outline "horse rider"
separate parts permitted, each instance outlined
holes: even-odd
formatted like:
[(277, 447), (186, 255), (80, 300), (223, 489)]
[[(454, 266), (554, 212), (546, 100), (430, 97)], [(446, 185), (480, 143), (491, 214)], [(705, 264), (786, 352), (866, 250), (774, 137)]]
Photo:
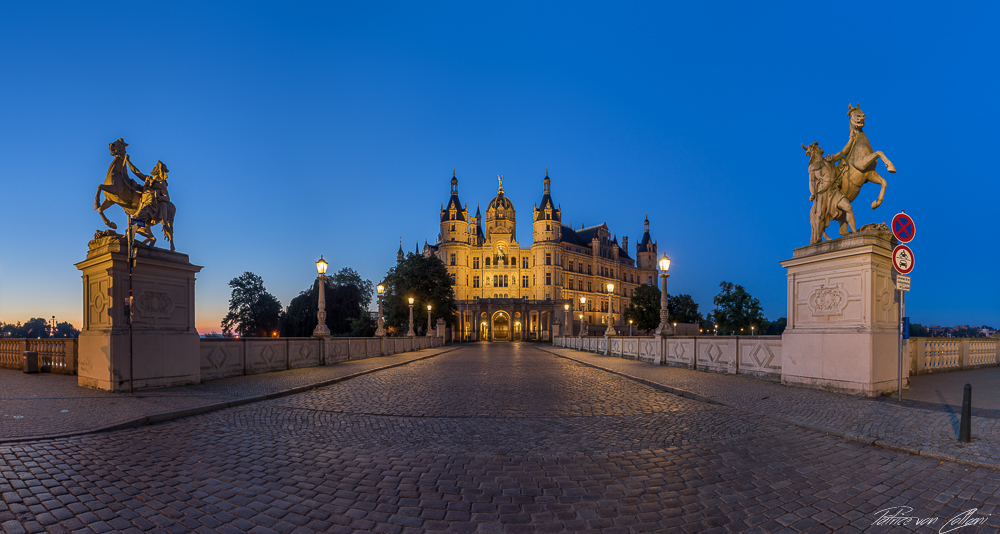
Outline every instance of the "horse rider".
[(159, 160), (149, 176), (145, 175), (132, 164), (127, 154), (124, 161), (131, 170), (144, 184), (138, 209), (133, 218), (146, 222), (156, 221), (162, 219), (160, 212), (160, 206), (162, 202), (170, 200), (167, 188), (167, 178), (168, 168)]

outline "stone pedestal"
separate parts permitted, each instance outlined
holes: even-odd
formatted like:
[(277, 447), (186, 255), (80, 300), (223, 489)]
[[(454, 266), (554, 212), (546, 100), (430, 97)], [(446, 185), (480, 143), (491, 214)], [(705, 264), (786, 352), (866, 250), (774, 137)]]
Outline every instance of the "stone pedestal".
[[(884, 223), (864, 227), (846, 237), (795, 249), (793, 258), (780, 263), (787, 269), (787, 327), (782, 337), (782, 382), (871, 396), (897, 390), (898, 330), (898, 306), (895, 295), (891, 254), (895, 241), (888, 227)], [(904, 387), (908, 380), (908, 370), (904, 369)]]
[(133, 389), (200, 383), (199, 335), (195, 327), (195, 275), (202, 267), (190, 264), (187, 255), (147, 246), (137, 246), (137, 260), (132, 276), (134, 308), (132, 318), (132, 361), (135, 369), (130, 368), (129, 343), (129, 328), (124, 308), (130, 292), (127, 259), (127, 242), (123, 236), (102, 236), (90, 242), (86, 260), (75, 265), (82, 271), (84, 298), (84, 323), (79, 339), (78, 384), (83, 387), (114, 391), (128, 391), (132, 379)]

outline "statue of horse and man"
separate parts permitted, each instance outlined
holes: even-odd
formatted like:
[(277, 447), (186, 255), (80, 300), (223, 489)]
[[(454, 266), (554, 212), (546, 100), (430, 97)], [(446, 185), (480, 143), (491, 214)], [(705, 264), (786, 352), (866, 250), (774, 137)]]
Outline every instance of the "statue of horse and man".
[[(151, 246), (155, 245), (156, 239), (152, 233), (152, 226), (162, 223), (162, 230), (165, 237), (170, 243), (170, 250), (174, 252), (173, 225), (175, 206), (170, 202), (167, 187), (167, 167), (159, 160), (149, 175), (145, 175), (134, 166), (126, 152), (127, 143), (121, 138), (109, 144), (109, 150), (114, 159), (109, 167), (104, 183), (98, 187), (95, 197), (95, 207), (108, 227), (116, 230), (117, 226), (104, 215), (105, 210), (114, 205), (120, 205), (128, 216), (142, 223), (138, 225), (136, 232), (146, 238), (142, 243)], [(129, 170), (141, 181), (142, 185), (127, 175)], [(103, 191), (105, 200), (100, 200)]]
[(843, 236), (857, 230), (851, 202), (855, 200), (863, 185), (870, 182), (882, 186), (877, 198), (870, 206), (875, 210), (883, 200), (887, 183), (876, 171), (877, 160), (881, 159), (890, 173), (896, 173), (895, 165), (880, 151), (874, 151), (864, 131), (865, 116), (860, 107), (849, 105), (848, 112), (850, 131), (849, 141), (840, 152), (826, 156), (817, 142), (802, 147), (810, 159), (808, 168), (809, 176), (810, 199), (814, 202), (810, 215), (812, 230), (810, 244), (817, 244), (830, 239), (825, 230), (833, 220), (840, 223), (839, 234)]

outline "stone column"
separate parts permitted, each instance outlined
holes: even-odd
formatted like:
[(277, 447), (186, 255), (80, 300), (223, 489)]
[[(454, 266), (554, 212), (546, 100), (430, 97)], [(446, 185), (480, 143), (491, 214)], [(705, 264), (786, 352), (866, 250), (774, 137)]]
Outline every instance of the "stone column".
[(79, 337), (78, 385), (85, 387), (113, 391), (129, 391), (130, 380), (134, 389), (180, 385), (201, 382), (200, 350), (200, 338), (195, 326), (195, 275), (203, 268), (190, 263), (188, 255), (157, 248), (139, 245), (133, 274), (132, 355), (130, 363), (128, 318), (123, 310), (129, 291), (127, 244), (125, 237), (116, 235), (101, 237), (90, 242), (86, 260), (75, 265), (82, 272), (84, 311), (83, 328)]
[[(780, 262), (787, 270), (787, 327), (782, 337), (782, 382), (873, 396), (896, 390), (897, 371), (898, 307), (890, 254), (895, 243), (886, 223), (876, 225), (868, 225), (849, 235), (835, 240), (795, 249), (792, 259)], [(904, 370), (904, 379), (908, 379), (908, 370)]]

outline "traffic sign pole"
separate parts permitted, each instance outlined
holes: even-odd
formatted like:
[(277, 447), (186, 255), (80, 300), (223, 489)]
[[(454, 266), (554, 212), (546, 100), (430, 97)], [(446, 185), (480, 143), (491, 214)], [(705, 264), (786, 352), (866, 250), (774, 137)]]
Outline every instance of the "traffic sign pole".
[(910, 279), (907, 275), (912, 271), (915, 262), (912, 251), (904, 244), (911, 242), (915, 235), (915, 224), (912, 218), (902, 211), (893, 217), (891, 224), (891, 229), (893, 234), (899, 242), (892, 252), (892, 262), (897, 275), (895, 279), (899, 303), (898, 364), (897, 386), (898, 392), (898, 400), (902, 401), (902, 377), (904, 334), (905, 296), (910, 287)]

